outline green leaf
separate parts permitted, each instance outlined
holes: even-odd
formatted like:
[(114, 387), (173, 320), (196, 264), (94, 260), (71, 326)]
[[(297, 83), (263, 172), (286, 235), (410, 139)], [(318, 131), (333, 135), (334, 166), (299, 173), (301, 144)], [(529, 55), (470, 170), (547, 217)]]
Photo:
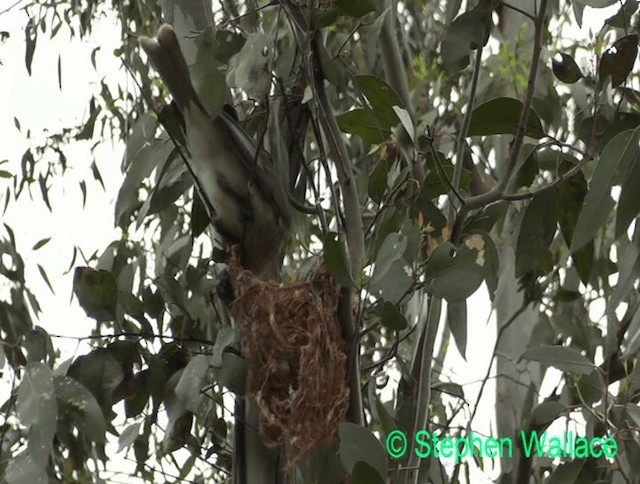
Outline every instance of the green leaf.
[(471, 50), (477, 49), (485, 45), (488, 41), (491, 30), (492, 22), (491, 17), (492, 11), (486, 3), (481, 1), (476, 8), (462, 14), (453, 21), (445, 33), (440, 49), (443, 63), (445, 68), (450, 72), (460, 71), (469, 65), (469, 54)]
[(423, 189), (419, 197), (416, 201), (414, 206), (416, 210), (422, 214), (422, 218), (424, 222), (424, 226), (429, 230), (429, 227), (433, 229), (436, 235), (441, 234), (443, 229), (447, 226), (447, 222), (446, 218), (440, 209), (430, 200), (425, 198), (426, 190)]
[(599, 228), (603, 226), (614, 204), (610, 194), (614, 181), (614, 177), (617, 172), (625, 173), (632, 161), (638, 157), (639, 152), (640, 128), (623, 132), (610, 141), (605, 147), (592, 177), (589, 191), (585, 197), (570, 245), (570, 250), (574, 252), (586, 245), (592, 239)]
[(633, 288), (640, 275), (640, 248), (634, 243), (629, 243), (626, 247), (618, 262), (619, 274), (617, 283), (607, 303), (606, 310), (606, 314), (611, 314), (627, 296)]
[(379, 284), (389, 271), (394, 262), (401, 259), (407, 244), (407, 238), (396, 232), (393, 232), (388, 234), (378, 252), (376, 259), (375, 269), (371, 278), (371, 284), (374, 285)]
[(116, 280), (110, 272), (105, 270), (97, 270), (87, 267), (77, 267), (74, 272), (73, 289), (81, 307), (85, 310), (86, 314), (97, 321), (113, 321), (115, 318), (115, 314), (118, 295), (118, 290)]
[(104, 412), (110, 409), (113, 402), (113, 392), (123, 380), (124, 376), (122, 368), (118, 362), (107, 349), (99, 348), (90, 353), (77, 358), (70, 367), (67, 374), (90, 391)]
[(465, 400), (464, 388), (460, 385), (455, 383), (439, 381), (433, 384), (432, 387), (433, 389), (442, 393), (445, 393), (453, 397), (457, 398), (461, 400)]
[(345, 87), (347, 82), (347, 72), (342, 62), (333, 58), (328, 52), (325, 45), (323, 43), (316, 45), (317, 53), (323, 74), (326, 80), (336, 87), (341, 88)]
[(515, 275), (518, 279), (531, 272), (536, 276), (548, 273), (553, 269), (553, 259), (549, 248), (553, 240), (557, 225), (557, 217), (553, 191), (546, 191), (536, 195), (527, 207), (521, 223), (517, 243), (515, 267)]
[(485, 261), (484, 268), (484, 278), (491, 301), (494, 300), (498, 285), (499, 279), (499, 255), (495, 243), (489, 234), (485, 231), (478, 229), (468, 232), (471, 234), (476, 234), (481, 236), (485, 244), (484, 251), (485, 249), (484, 256)]
[(49, 288), (52, 293), (56, 293), (55, 292), (50, 282), (46, 272), (44, 268), (39, 264), (36, 264), (37, 267), (40, 274), (42, 278)]
[(415, 129), (409, 112), (405, 109), (394, 105), (393, 109), (398, 118), (399, 118), (402, 125), (409, 136), (412, 142), (415, 143)]
[(561, 484), (576, 483), (581, 472), (588, 459), (575, 459), (575, 460), (559, 464), (549, 478), (547, 484)]
[(539, 166), (536, 148), (534, 144), (524, 143), (519, 155), (515, 170), (516, 172), (515, 187), (529, 187), (535, 180), (539, 172)]
[(29, 427), (27, 443), (29, 454), (39, 463), (43, 465), (47, 462), (52, 445), (58, 419), (58, 408), (56, 402), (51, 369), (45, 364), (38, 362), (32, 362), (26, 366), (24, 376), (18, 388), (18, 393), (16, 403), (16, 408), (21, 424)]
[(635, 355), (640, 347), (640, 305), (638, 305), (633, 315), (624, 339), (624, 350), (621, 357), (625, 361), (630, 355)]
[(548, 400), (542, 402), (533, 409), (529, 418), (529, 425), (533, 428), (544, 428), (552, 423), (565, 412), (567, 411), (567, 407), (561, 402), (552, 400)]
[(407, 321), (403, 314), (398, 309), (395, 305), (389, 302), (384, 302), (381, 307), (380, 314), (381, 320), (381, 324), (385, 327), (392, 330), (397, 331), (401, 331), (405, 329), (408, 325)]
[(52, 341), (44, 329), (36, 326), (36, 329), (32, 329), (26, 332), (24, 336), (23, 345), (24, 350), (27, 352), (27, 362), (37, 362), (45, 360), (48, 354), (53, 355)]
[(355, 135), (372, 144), (379, 144), (390, 138), (391, 131), (383, 126), (369, 109), (358, 108), (338, 115), (336, 119), (341, 130), (347, 133)]
[(140, 422), (129, 425), (120, 433), (118, 440), (118, 448), (116, 452), (119, 453), (124, 449), (130, 447), (134, 443), (138, 436), (140, 431)]
[(622, 182), (621, 190), (616, 213), (615, 238), (620, 238), (627, 230), (640, 211), (640, 198), (638, 195), (640, 192), (640, 156), (636, 156), (629, 167)]
[(142, 298), (144, 307), (144, 311), (152, 318), (157, 318), (161, 315), (164, 308), (164, 302), (162, 297), (159, 292), (152, 291), (149, 287), (145, 287), (142, 292)]
[(154, 136), (157, 129), (158, 122), (151, 112), (148, 112), (141, 115), (134, 124), (131, 130), (131, 134), (127, 140), (124, 156), (122, 163), (122, 170), (127, 171), (137, 153), (141, 149), (147, 144), (154, 139)]
[(181, 147), (186, 147), (186, 142), (183, 125), (184, 124), (184, 120), (175, 103), (170, 103), (162, 106), (162, 107), (158, 113), (158, 121), (172, 140), (174, 140)]
[(376, 3), (372, 0), (336, 0), (332, 3), (339, 11), (348, 16), (356, 18), (360, 18), (369, 13), (376, 10)]
[(16, 404), (16, 409), (22, 424), (30, 426), (50, 422), (52, 419), (57, 421), (57, 407), (55, 403), (55, 398), (52, 373), (48, 366), (39, 362), (32, 362), (25, 369), (25, 374), (19, 386)]
[[(479, 106), (473, 110), (468, 133), (469, 136), (486, 136), (500, 134), (514, 134), (519, 121), (523, 106), (522, 102), (514, 98), (500, 97), (489, 101)], [(535, 111), (531, 109), (525, 129), (525, 135), (535, 138), (540, 138), (545, 136), (541, 122)]]
[(467, 307), (466, 300), (459, 301), (447, 302), (447, 324), (454, 338), (455, 343), (461, 356), (466, 360), (467, 332)]
[(118, 291), (118, 301), (125, 313), (131, 316), (136, 319), (142, 318), (144, 315), (144, 306), (143, 302), (131, 293), (123, 291)]
[(335, 235), (329, 234), (328, 233), (324, 240), (324, 257), (327, 269), (333, 278), (343, 287), (352, 287), (353, 283), (351, 276), (346, 254), (343, 244)]
[(7, 484), (47, 484), (50, 482), (46, 471), (46, 465), (47, 459), (37, 460), (26, 451), (19, 454), (8, 463), (6, 470), (3, 476)]
[(79, 182), (79, 186), (82, 193), (82, 208), (84, 209), (86, 205), (86, 183), (83, 179)]
[[(555, 200), (556, 206), (556, 212), (561, 232), (568, 247), (571, 242), (575, 228), (584, 199), (588, 191), (586, 180), (582, 172), (578, 172), (574, 176), (560, 184), (556, 192)], [(571, 255), (573, 262), (582, 282), (587, 285), (591, 274), (593, 263), (593, 256), (594, 246), (592, 240), (589, 243)], [(573, 165), (565, 159), (561, 163), (559, 169), (559, 174), (565, 173)]]
[(46, 178), (42, 175), (41, 174), (38, 178), (38, 185), (39, 185), (43, 200), (45, 204), (51, 213), (53, 211), (52, 210), (49, 199), (48, 193), (48, 189), (46, 185)]
[(76, 140), (88, 140), (92, 139), (94, 131), (95, 125), (96, 120), (102, 109), (101, 106), (96, 106), (95, 100), (92, 98), (89, 104), (89, 116), (81, 130), (75, 137)]
[[(192, 79), (201, 101), (211, 116), (216, 116), (222, 111), (229, 95), (229, 90), (226, 84), (224, 72), (220, 69), (222, 65), (229, 65), (231, 58), (240, 52), (245, 43), (245, 38), (238, 33), (230, 30), (209, 27), (204, 29), (200, 35), (196, 37), (195, 42), (197, 46), (197, 55), (192, 71)], [(216, 86), (216, 89), (211, 89), (211, 86)]]
[(573, 1), (572, 4), (574, 16), (578, 27), (582, 28), (582, 23), (585, 6), (577, 1)]
[(575, 3), (578, 3), (587, 6), (595, 8), (602, 8), (607, 7), (614, 4), (618, 2), (620, 0), (575, 0), (574, 4)]
[(378, 472), (374, 467), (367, 463), (362, 461), (358, 461), (354, 466), (353, 470), (351, 474), (351, 484), (383, 484), (385, 482)]
[(377, 279), (374, 283), (370, 283), (369, 288), (372, 294), (377, 295), (386, 301), (395, 304), (399, 302), (401, 298), (405, 295), (413, 283), (412, 277), (408, 275), (405, 269), (406, 262), (402, 258), (394, 261), (384, 277)]
[(88, 389), (76, 380), (68, 376), (56, 376), (54, 380), (55, 391), (57, 398), (80, 415), (79, 422), (79, 427), (83, 433), (93, 441), (103, 443), (106, 441), (105, 434), (107, 427), (105, 419), (96, 399)]
[(218, 367), (222, 364), (222, 360), (225, 349), (239, 342), (240, 340), (240, 336), (237, 330), (228, 326), (224, 326), (219, 329), (212, 352), (211, 359), (211, 366)]
[(368, 194), (373, 201), (380, 204), (387, 188), (387, 178), (391, 163), (385, 159), (381, 159), (375, 166), (368, 178)]
[(47, 237), (38, 241), (33, 247), (32, 250), (36, 251), (37, 250), (38, 250), (47, 244), (51, 239), (51, 237)]
[(349, 474), (353, 474), (355, 466), (359, 462), (363, 462), (367, 464), (377, 471), (381, 479), (386, 477), (387, 471), (387, 456), (385, 451), (377, 438), (373, 435), (369, 429), (349, 422), (344, 422), (340, 424), (339, 433), (340, 443), (338, 452), (345, 469)]
[(376, 118), (384, 128), (390, 128), (398, 124), (399, 118), (393, 107), (403, 107), (402, 101), (397, 93), (384, 81), (378, 77), (367, 75), (355, 76), (355, 81), (358, 88), (367, 99)]
[(26, 47), (25, 54), (25, 64), (30, 77), (32, 73), (31, 67), (36, 46), (37, 40), (37, 27), (35, 24), (34, 19), (30, 17), (25, 28)]
[(448, 242), (438, 245), (425, 264), (424, 271), (427, 283), (431, 282), (431, 289), (434, 296), (446, 299), (448, 301), (457, 301), (466, 299), (476, 291), (484, 279), (484, 266), (486, 262), (484, 258), (484, 242), (480, 236), (471, 236), (456, 250), (454, 246)]
[(198, 409), (201, 391), (207, 370), (209, 366), (209, 357), (204, 355), (195, 355), (189, 362), (184, 369), (180, 378), (175, 388), (175, 392), (178, 397), (183, 403), (187, 409), (195, 413)]
[(312, 29), (321, 29), (333, 24), (338, 18), (338, 12), (336, 8), (330, 7), (328, 8), (314, 9), (311, 14), (311, 25)]
[(565, 83), (572, 84), (584, 77), (581, 71), (572, 56), (559, 52), (560, 58), (554, 57), (552, 61), (552, 68), (555, 76), (561, 81)]
[(522, 359), (539, 362), (556, 368), (561, 371), (581, 375), (587, 375), (593, 372), (595, 364), (575, 349), (570, 347), (558, 346), (542, 345), (527, 350), (522, 356)]
[(121, 227), (127, 227), (129, 222), (128, 217), (140, 204), (138, 196), (138, 192), (143, 180), (148, 177), (156, 166), (160, 163), (165, 161), (172, 155), (174, 148), (172, 144), (166, 141), (154, 140), (153, 142), (143, 145), (132, 158), (124, 180), (119, 190), (115, 205), (115, 220), (117, 225)]
[(630, 19), (633, 14), (635, 14), (638, 8), (638, 0), (627, 0), (623, 6), (621, 6), (617, 13), (611, 17), (605, 20), (605, 24), (614, 27), (624, 29), (629, 27)]
[(174, 304), (184, 311), (188, 313), (186, 309), (186, 303), (185, 294), (178, 282), (172, 277), (166, 276), (162, 276), (157, 278), (154, 282), (158, 289), (161, 297), (167, 304)]
[(194, 240), (206, 230), (210, 222), (206, 209), (202, 201), (200, 196), (194, 196), (192, 204), (191, 217), (190, 221), (191, 235)]
[(602, 54), (599, 65), (599, 80), (602, 85), (606, 81), (607, 77), (611, 76), (611, 82), (613, 89), (624, 82), (631, 71), (635, 62), (638, 51), (638, 36), (634, 34), (619, 39), (606, 51)]

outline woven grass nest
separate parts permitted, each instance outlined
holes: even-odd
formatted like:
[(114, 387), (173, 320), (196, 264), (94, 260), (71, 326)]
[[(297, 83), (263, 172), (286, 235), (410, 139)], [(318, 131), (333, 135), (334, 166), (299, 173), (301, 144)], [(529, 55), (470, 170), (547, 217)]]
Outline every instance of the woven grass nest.
[(248, 368), (247, 395), (258, 408), (260, 417), (260, 432), (265, 445), (284, 451), (289, 469), (318, 446), (329, 444), (336, 440), (339, 424), (345, 419), (349, 398), (349, 391), (346, 384), (347, 360), (340, 325), (336, 315), (339, 293), (339, 287), (322, 265), (309, 281), (288, 285), (259, 279), (250, 272), (242, 269), (237, 260), (231, 260), (229, 268), (235, 296), (230, 310), (234, 318), (243, 324), (243, 351)]

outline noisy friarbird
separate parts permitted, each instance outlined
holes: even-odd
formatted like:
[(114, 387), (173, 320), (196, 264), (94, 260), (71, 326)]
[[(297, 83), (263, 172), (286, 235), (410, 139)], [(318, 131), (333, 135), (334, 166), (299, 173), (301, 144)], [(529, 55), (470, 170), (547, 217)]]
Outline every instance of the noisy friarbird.
[(241, 261), (244, 268), (265, 279), (276, 279), (278, 276), (284, 242), (290, 225), (290, 214), (285, 191), (273, 168), (273, 164), (267, 153), (257, 146), (255, 142), (234, 119), (224, 112), (215, 117), (211, 116), (200, 101), (192, 84), (188, 67), (179, 45), (177, 36), (172, 26), (165, 24), (160, 27), (156, 39), (142, 36), (140, 44), (170, 91), (183, 117), (188, 161), (206, 205), (211, 205), (215, 213), (214, 224), (220, 234), (233, 244), (239, 244)]

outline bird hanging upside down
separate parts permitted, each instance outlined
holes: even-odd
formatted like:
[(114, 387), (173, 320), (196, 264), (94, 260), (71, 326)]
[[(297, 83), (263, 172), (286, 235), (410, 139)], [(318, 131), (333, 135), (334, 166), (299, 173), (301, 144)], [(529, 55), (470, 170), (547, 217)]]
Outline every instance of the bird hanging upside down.
[(170, 91), (184, 120), (185, 137), (190, 167), (204, 204), (215, 211), (214, 225), (220, 234), (233, 244), (238, 244), (242, 266), (262, 279), (277, 279), (282, 258), (283, 248), (290, 224), (290, 214), (285, 191), (273, 168), (273, 163), (268, 154), (257, 146), (255, 142), (234, 119), (222, 111), (215, 119), (206, 110), (199, 99), (192, 84), (188, 67), (179, 45), (177, 36), (171, 25), (160, 26), (156, 39), (141, 36), (140, 44)]

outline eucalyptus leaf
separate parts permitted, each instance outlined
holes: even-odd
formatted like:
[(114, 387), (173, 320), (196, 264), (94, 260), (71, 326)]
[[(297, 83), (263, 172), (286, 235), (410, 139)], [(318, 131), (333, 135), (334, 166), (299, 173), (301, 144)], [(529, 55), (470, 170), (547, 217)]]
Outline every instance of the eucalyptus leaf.
[(358, 462), (363, 462), (375, 469), (381, 478), (386, 477), (387, 471), (387, 456), (384, 449), (378, 440), (369, 429), (349, 422), (344, 422), (340, 424), (339, 433), (340, 443), (338, 452), (341, 460), (347, 472), (351, 474)]
[(465, 299), (474, 293), (481, 284), (484, 278), (484, 243), (479, 235), (472, 239), (468, 239), (457, 249), (451, 244), (447, 242), (439, 245), (430, 256), (424, 267), (426, 280), (434, 295), (450, 301), (457, 301)]
[[(468, 133), (469, 136), (486, 136), (500, 134), (514, 134), (519, 121), (523, 105), (518, 99), (505, 97), (499, 97), (482, 104), (474, 109), (472, 113)], [(525, 135), (535, 138), (542, 138), (545, 134), (541, 122), (535, 111), (531, 109), (525, 129)]]
[(594, 236), (598, 229), (602, 226), (614, 205), (610, 193), (617, 172), (625, 173), (630, 165), (639, 155), (640, 127), (633, 130), (624, 131), (612, 139), (604, 148), (591, 180), (590, 186), (578, 218), (570, 245), (571, 252), (575, 252), (587, 244)]
[(584, 356), (574, 348), (561, 346), (543, 345), (526, 350), (521, 359), (532, 361), (537, 361), (546, 365), (554, 367), (561, 371), (582, 375), (587, 375), (593, 372), (595, 368), (594, 363)]

